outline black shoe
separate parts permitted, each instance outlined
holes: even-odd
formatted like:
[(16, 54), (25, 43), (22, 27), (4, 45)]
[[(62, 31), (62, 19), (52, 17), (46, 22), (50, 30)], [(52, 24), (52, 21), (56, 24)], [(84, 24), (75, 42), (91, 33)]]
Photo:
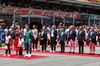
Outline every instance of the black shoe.
[(94, 55), (94, 54), (95, 53), (91, 54)]
[(64, 52), (65, 51), (61, 52), (64, 53)]
[(90, 55), (91, 55), (91, 53), (87, 54)]
[(77, 53), (80, 54), (82, 53)]
[(71, 53), (71, 52), (72, 51), (68, 52)]
[(22, 57), (20, 55), (17, 57)]
[(100, 57), (100, 54), (99, 55)]
[(62, 51), (58, 52), (61, 53), (62, 53)]
[(75, 53), (74, 51), (73, 54)]

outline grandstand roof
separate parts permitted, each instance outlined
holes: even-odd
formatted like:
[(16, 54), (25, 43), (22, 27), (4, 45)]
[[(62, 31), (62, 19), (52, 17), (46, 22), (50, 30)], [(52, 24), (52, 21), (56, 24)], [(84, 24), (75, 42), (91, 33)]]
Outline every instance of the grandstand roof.
[[(60, 4), (69, 5), (78, 4), (82, 6), (89, 6), (93, 7), (97, 6), (100, 7), (100, 4), (96, 3), (84, 2), (77, 0), (32, 0), (35, 1), (45, 2), (52, 3)], [(94, 8), (97, 9), (97, 8), (98, 7)], [(98, 9), (100, 9), (99, 7)]]

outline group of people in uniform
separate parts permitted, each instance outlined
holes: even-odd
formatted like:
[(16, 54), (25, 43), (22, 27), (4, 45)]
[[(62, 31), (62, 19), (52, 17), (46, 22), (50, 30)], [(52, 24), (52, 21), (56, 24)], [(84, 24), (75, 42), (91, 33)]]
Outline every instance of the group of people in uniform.
[[(30, 26), (27, 24), (25, 24), (25, 28), (23, 29), (21, 29), (21, 26), (17, 26), (17, 27), (15, 30), (13, 26), (10, 27), (10, 29), (8, 29), (8, 26), (5, 30), (5, 39), (6, 51), (4, 55), (2, 56), (6, 56), (8, 51), (9, 51), (8, 57), (9, 55), (10, 57), (11, 51), (12, 46), (15, 46), (12, 48), (16, 50), (16, 55), (18, 55), (20, 57), (22, 57), (23, 53), (23, 48), (25, 48), (26, 52), (27, 53), (23, 56), (27, 57), (31, 57), (31, 54), (32, 50), (35, 51), (37, 51), (37, 47), (38, 43), (40, 44), (42, 48), (41, 49), (40, 51), (42, 51), (46, 52), (47, 44), (51, 46), (51, 48), (50, 52), (56, 52), (56, 45), (59, 44), (61, 45), (61, 49), (60, 53), (64, 53), (65, 52), (65, 48), (66, 40), (69, 45), (69, 49), (70, 47), (69, 53), (73, 53), (74, 55), (75, 51), (75, 48), (76, 42), (79, 47), (79, 54), (83, 54), (84, 52), (84, 44), (88, 42), (87, 41), (86, 37), (88, 37), (89, 48), (90, 50), (89, 55), (94, 55), (95, 53), (95, 46), (97, 42), (97, 35), (99, 40), (100, 37), (98, 33), (97, 32), (96, 30), (95, 32), (95, 27), (93, 26), (89, 26), (89, 29), (84, 28), (86, 27), (80, 26), (75, 28), (74, 26), (69, 26), (69, 28), (65, 29), (65, 27), (63, 27), (63, 26), (58, 29), (57, 30), (55, 25), (52, 25), (51, 29), (50, 27), (45, 28), (47, 27), (45, 26), (43, 26), (40, 32), (38, 30), (36, 25), (33, 25), (33, 29), (30, 29)], [(76, 41), (77, 39), (77, 43)], [(19, 51), (19, 55), (18, 54)]]

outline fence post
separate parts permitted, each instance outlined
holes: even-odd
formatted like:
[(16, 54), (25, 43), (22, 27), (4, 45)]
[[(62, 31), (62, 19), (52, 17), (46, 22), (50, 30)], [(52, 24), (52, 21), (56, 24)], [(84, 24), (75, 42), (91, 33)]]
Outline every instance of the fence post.
[(63, 22), (64, 24), (64, 28), (65, 26), (65, 20), (66, 22), (65, 17), (68, 13), (65, 13), (64, 16)]
[(43, 15), (45, 12), (44, 10), (41, 17), (41, 23), (43, 27)]
[(75, 15), (74, 13), (73, 20), (73, 25), (74, 27), (75, 19), (76, 13)]
[(32, 11), (31, 9), (29, 12), (28, 23), (29, 25), (30, 23), (30, 15)]
[(97, 17), (96, 15), (94, 18), (94, 27), (95, 25), (95, 21)]
[(19, 9), (15, 9), (14, 12), (14, 31), (15, 29), (15, 25), (16, 15), (16, 11)]
[(55, 16), (57, 12), (55, 12), (53, 16), (53, 25), (55, 25)]

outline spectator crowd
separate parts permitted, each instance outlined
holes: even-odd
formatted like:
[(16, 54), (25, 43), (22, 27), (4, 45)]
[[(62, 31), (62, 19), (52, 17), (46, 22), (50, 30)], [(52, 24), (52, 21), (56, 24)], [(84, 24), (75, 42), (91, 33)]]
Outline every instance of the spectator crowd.
[(1, 5), (2, 5), (10, 7), (18, 7), (23, 8), (21, 7), (26, 8), (30, 8), (44, 10), (57, 11), (69, 12), (76, 13), (81, 13), (90, 14), (94, 14), (99, 15), (100, 13), (98, 12), (100, 11), (92, 8), (79, 7), (77, 6), (63, 5), (57, 4), (44, 2), (40, 2), (28, 0), (20, 0), (22, 1), (18, 0), (10, 0), (4, 1), (6, 0), (2, 0), (0, 1)]

